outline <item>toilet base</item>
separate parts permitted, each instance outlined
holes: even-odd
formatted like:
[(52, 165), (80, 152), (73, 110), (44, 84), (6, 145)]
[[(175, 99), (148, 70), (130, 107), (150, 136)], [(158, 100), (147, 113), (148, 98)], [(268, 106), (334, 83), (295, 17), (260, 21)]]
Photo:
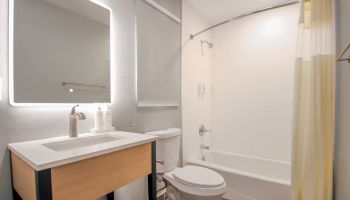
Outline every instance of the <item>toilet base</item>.
[(222, 198), (223, 194), (219, 195), (211, 196), (198, 196), (190, 194), (187, 193), (179, 190), (170, 183), (168, 183), (167, 188), (167, 195), (169, 199), (170, 200), (219, 200)]

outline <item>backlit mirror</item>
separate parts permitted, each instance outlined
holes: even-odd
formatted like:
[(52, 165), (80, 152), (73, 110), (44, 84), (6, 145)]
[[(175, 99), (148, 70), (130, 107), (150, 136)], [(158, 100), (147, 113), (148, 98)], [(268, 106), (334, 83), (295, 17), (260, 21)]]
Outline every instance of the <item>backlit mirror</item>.
[(89, 0), (10, 0), (10, 98), (11, 104), (39, 104), (64, 103), (68, 104), (75, 103), (111, 103), (110, 74), (111, 59), (110, 54), (110, 10)]

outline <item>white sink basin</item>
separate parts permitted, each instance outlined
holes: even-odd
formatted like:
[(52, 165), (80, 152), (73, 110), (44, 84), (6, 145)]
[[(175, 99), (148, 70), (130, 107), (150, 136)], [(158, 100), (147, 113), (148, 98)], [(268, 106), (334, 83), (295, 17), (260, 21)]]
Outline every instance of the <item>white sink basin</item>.
[(44, 146), (52, 150), (57, 151), (57, 152), (70, 150), (77, 149), (94, 145), (101, 144), (118, 140), (124, 139), (124, 137), (120, 137), (107, 134), (102, 135), (92, 136), (91, 136), (79, 138), (72, 138), (65, 141), (60, 141), (47, 143), (41, 144)]
[(7, 144), (10, 150), (21, 158), (34, 169), (38, 171), (46, 169), (52, 168), (85, 159), (106, 154), (125, 149), (139, 145), (156, 141), (156, 136), (134, 133), (118, 131), (114, 131), (106, 133), (96, 134), (91, 133), (81, 134), (76, 138), (69, 138), (66, 136), (29, 141)]

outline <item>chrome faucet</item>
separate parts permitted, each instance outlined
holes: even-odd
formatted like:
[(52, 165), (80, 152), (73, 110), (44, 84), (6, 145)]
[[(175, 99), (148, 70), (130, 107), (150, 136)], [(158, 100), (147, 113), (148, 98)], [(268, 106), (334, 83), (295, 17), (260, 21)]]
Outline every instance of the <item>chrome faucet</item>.
[(77, 124), (78, 120), (85, 120), (86, 118), (85, 114), (81, 112), (76, 112), (76, 107), (80, 106), (78, 105), (74, 106), (73, 106), (71, 110), (70, 117), (70, 124), (69, 137), (77, 137), (78, 135), (77, 128)]
[(204, 150), (210, 150), (210, 147), (206, 145), (202, 144), (200, 146), (201, 151), (202, 150), (206, 149)]

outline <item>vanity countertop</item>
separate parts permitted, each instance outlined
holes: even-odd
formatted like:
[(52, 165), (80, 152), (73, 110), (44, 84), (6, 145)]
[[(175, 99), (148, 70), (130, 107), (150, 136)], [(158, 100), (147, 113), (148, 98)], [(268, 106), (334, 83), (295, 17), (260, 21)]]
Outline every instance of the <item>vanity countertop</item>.
[[(93, 133), (79, 134), (79, 137), (75, 138), (70, 138), (66, 136), (44, 139), (13, 143), (7, 144), (10, 150), (21, 158), (33, 168), (38, 171), (59, 166), (62, 165), (97, 156), (121, 150), (135, 146), (155, 141), (157, 137), (156, 136), (134, 133), (118, 131), (104, 133), (94, 134)], [(102, 141), (96, 144), (96, 141)], [(87, 146), (86, 143), (90, 143)]]

